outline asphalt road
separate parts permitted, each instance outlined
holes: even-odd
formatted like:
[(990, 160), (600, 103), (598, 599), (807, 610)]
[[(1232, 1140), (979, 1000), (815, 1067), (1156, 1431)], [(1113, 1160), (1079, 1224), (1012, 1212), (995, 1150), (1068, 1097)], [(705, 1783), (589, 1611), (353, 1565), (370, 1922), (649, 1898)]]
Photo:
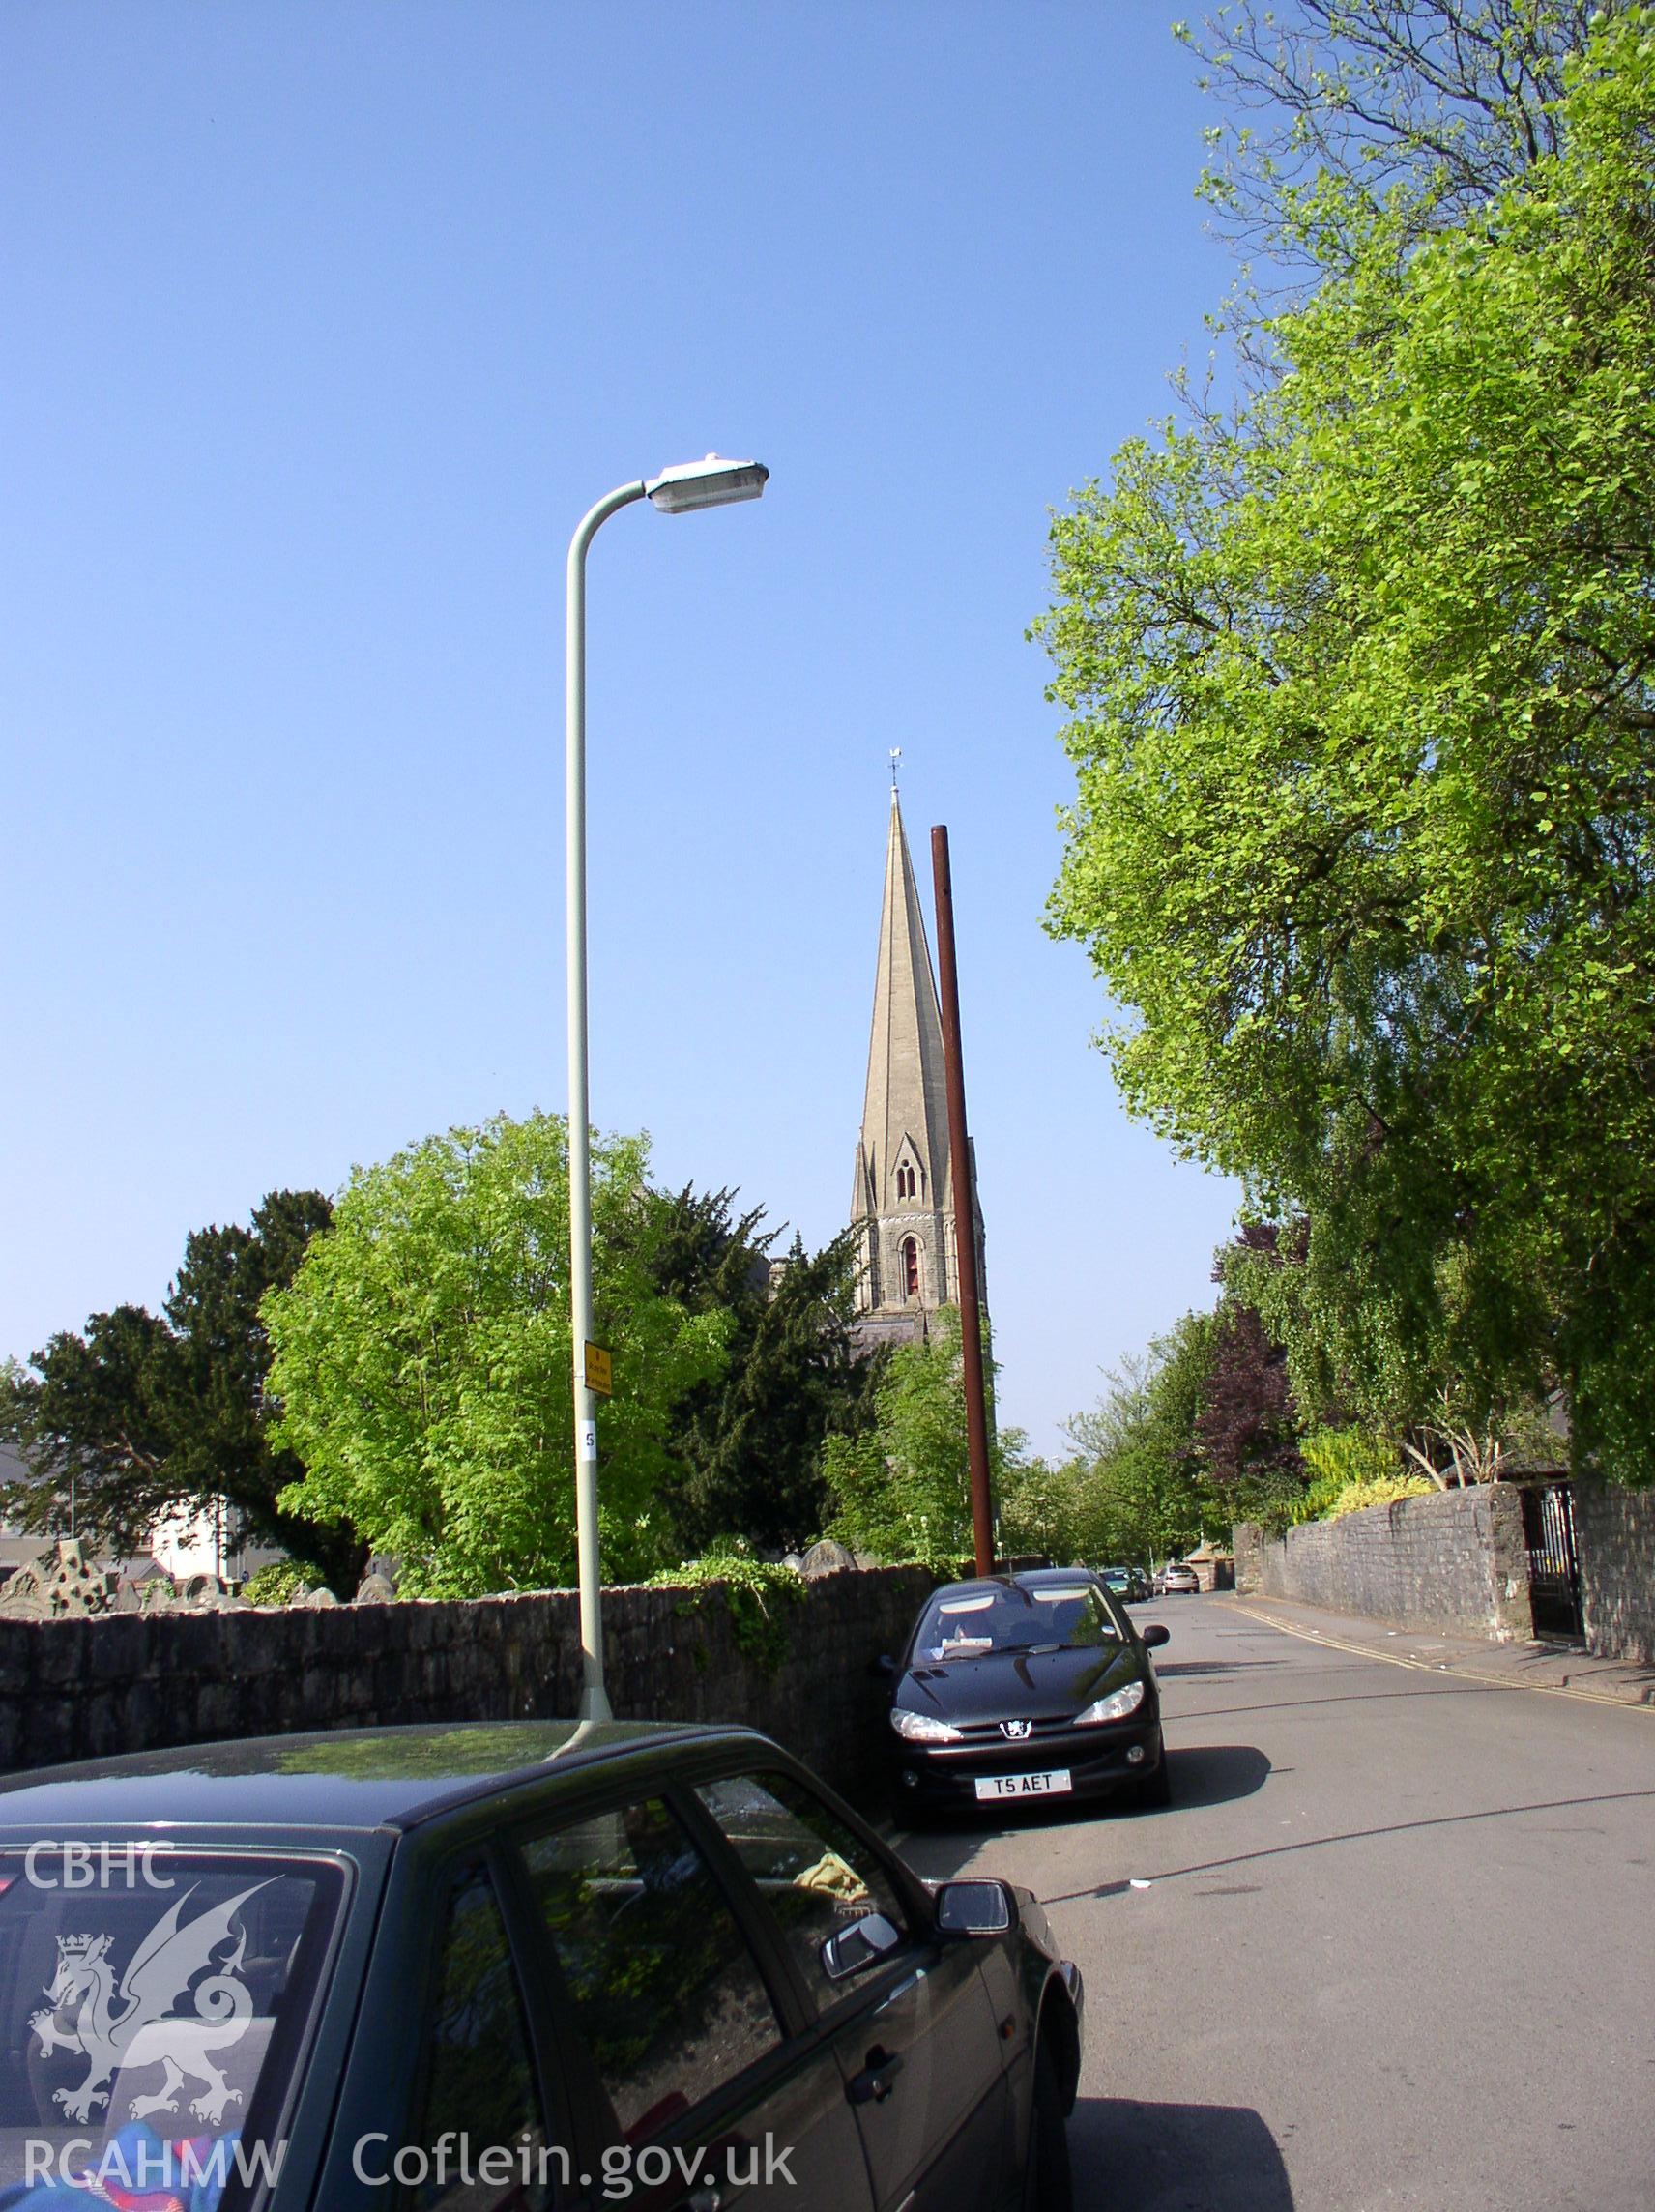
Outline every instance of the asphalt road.
[(1070, 2135), (1081, 2212), (1651, 2212), (1655, 2205), (1655, 1712), (1457, 1681), (1319, 1646), (1249, 1618), (1233, 1599), (1172, 1598), (1135, 1612), (1169, 1623), (1173, 1641), (1158, 1654), (1176, 1800), (1172, 1811), (1066, 1818), (1056, 1804), (988, 1829), (942, 1829), (900, 1840), (923, 1875), (992, 1871), (1033, 1887), (1088, 1984), (1088, 2055)]

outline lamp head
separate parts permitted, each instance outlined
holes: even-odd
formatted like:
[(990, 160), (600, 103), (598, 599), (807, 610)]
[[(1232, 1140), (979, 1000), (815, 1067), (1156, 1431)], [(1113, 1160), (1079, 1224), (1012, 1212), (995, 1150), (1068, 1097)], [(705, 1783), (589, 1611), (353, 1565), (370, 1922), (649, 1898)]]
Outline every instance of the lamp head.
[(761, 497), (769, 473), (767, 466), (754, 461), (732, 460), (711, 453), (701, 460), (667, 468), (646, 484), (646, 495), (657, 510), (668, 513), (685, 512)]

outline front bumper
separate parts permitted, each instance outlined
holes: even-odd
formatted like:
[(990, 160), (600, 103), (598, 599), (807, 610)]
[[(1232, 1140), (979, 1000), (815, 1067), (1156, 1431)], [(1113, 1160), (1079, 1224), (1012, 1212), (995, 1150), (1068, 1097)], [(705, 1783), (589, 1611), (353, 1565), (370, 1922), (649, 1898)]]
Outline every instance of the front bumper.
[[(1154, 1775), (1162, 1759), (1161, 1724), (1157, 1713), (1121, 1723), (1056, 1732), (1022, 1741), (969, 1741), (958, 1744), (922, 1744), (894, 1739), (892, 1756), (896, 1805), (923, 1811), (989, 1807), (1001, 1810), (1025, 1802), (1060, 1802), (1108, 1796)], [(1031, 1799), (978, 1799), (974, 1786), (978, 1777), (1010, 1776), (1064, 1769), (1070, 1774), (1070, 1790)]]

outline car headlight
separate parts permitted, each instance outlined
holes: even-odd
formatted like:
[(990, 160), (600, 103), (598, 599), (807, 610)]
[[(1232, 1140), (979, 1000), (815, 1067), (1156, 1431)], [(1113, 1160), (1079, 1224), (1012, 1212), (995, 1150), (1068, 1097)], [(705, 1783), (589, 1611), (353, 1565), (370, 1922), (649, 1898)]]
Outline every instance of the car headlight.
[(1143, 1680), (1135, 1680), (1119, 1690), (1094, 1703), (1077, 1715), (1075, 1725), (1089, 1725), (1123, 1720), (1135, 1712), (1144, 1702), (1146, 1688)]
[(892, 1706), (889, 1717), (892, 1728), (906, 1740), (923, 1742), (958, 1741), (962, 1739), (962, 1730), (942, 1720), (898, 1706)]

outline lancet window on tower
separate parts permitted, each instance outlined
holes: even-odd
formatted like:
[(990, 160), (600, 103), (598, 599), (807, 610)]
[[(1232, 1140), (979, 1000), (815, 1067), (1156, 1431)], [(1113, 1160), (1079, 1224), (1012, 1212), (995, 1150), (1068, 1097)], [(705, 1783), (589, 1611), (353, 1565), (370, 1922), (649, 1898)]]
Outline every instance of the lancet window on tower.
[(920, 1277), (919, 1255), (917, 1240), (911, 1237), (904, 1239), (901, 1248), (902, 1274), (905, 1297), (916, 1298), (920, 1294)]
[(915, 1195), (916, 1186), (915, 1170), (912, 1164), (904, 1162), (896, 1169), (896, 1194), (899, 1199), (913, 1199)]

